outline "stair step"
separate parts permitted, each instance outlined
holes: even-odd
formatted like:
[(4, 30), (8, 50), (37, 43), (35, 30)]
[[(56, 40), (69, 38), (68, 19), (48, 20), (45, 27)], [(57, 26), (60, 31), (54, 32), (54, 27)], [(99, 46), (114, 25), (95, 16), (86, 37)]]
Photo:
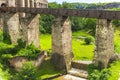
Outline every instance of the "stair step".
[(88, 72), (84, 70), (77, 69), (73, 68), (72, 67), (70, 71), (68, 71), (68, 74), (79, 77), (87, 79), (88, 75)]
[(74, 61), (70, 64), (72, 64), (72, 68), (80, 69), (85, 70), (87, 70), (89, 64), (92, 64), (92, 61), (84, 61), (78, 60), (80, 61)]

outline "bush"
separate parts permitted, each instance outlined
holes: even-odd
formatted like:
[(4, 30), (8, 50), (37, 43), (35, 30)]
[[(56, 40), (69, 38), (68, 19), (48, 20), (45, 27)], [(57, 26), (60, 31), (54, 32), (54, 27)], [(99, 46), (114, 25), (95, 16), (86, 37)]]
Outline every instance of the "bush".
[(111, 71), (108, 69), (104, 69), (100, 71), (98, 70), (94, 70), (89, 76), (89, 80), (108, 80), (111, 75)]
[(0, 64), (0, 80), (9, 80), (11, 76), (8, 72), (8, 70), (5, 70), (5, 72), (2, 68), (4, 67)]
[(110, 80), (119, 80), (120, 76), (120, 61), (117, 61), (111, 64), (110, 65), (110, 69), (112, 73), (112, 74), (109, 79)]
[(20, 71), (16, 73), (12, 80), (41, 80), (39, 77), (38, 72), (36, 67), (35, 69), (35, 66), (30, 62), (26, 62), (23, 66)]
[(88, 45), (91, 44), (93, 41), (94, 43), (94, 38), (91, 36), (87, 36), (89, 37), (86, 37), (84, 41), (86, 42), (84, 43)]
[(29, 59), (34, 59), (38, 57), (36, 56), (39, 52), (40, 54), (40, 50), (37, 48), (32, 44), (31, 44), (25, 48), (22, 48), (22, 49), (18, 51), (17, 56), (24, 56), (28, 58)]

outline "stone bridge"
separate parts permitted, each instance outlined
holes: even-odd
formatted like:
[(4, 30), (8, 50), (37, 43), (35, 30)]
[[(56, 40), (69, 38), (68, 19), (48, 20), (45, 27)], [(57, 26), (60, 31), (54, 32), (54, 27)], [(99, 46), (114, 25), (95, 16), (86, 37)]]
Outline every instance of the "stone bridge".
[(4, 39), (6, 39), (9, 37), (11, 41), (13, 44), (16, 43), (19, 38), (21, 38), (25, 41), (26, 41), (28, 45), (32, 43), (37, 47), (39, 47), (39, 14), (50, 14), (55, 16), (55, 18), (52, 23), (52, 52), (53, 54), (51, 59), (54, 64), (57, 68), (64, 69), (67, 71), (71, 68), (71, 62), (73, 58), (72, 47), (72, 42), (71, 23), (69, 17), (70, 16), (75, 16), (89, 18), (97, 18), (96, 33), (96, 38), (94, 58), (93, 63), (97, 66), (107, 67), (110, 59), (111, 59), (114, 54), (114, 31), (112, 23), (112, 20), (119, 20), (120, 18), (120, 11), (116, 11), (100, 10), (86, 10), (66, 9), (53, 9), (47, 8), (48, 4), (47, 5), (47, 1), (41, 0), (15, 0), (5, 0), (8, 2), (1, 2), (3, 0), (0, 0), (1, 3), (0, 13), (1, 23), (3, 27)]

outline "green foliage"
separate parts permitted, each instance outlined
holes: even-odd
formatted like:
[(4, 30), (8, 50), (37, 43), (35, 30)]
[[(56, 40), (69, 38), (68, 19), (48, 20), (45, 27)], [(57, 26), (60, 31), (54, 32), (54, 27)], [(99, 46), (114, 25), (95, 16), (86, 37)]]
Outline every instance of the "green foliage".
[(114, 42), (114, 49), (115, 53), (120, 53), (120, 45), (116, 42)]
[(39, 75), (36, 67), (30, 62), (26, 62), (23, 66), (20, 71), (16, 73), (12, 80), (40, 80), (42, 79), (38, 79)]
[(4, 41), (3, 40), (3, 34), (1, 30), (0, 31), (0, 42)]
[(11, 44), (11, 42), (12, 44), (10, 35), (7, 31), (6, 33), (3, 33), (3, 42), (9, 44)]
[(120, 51), (120, 42), (119, 44), (120, 40), (120, 29), (118, 28), (116, 28), (114, 35), (114, 49), (115, 53), (118, 53), (119, 55)]
[(9, 45), (2, 42), (0, 42), (0, 55), (5, 54), (10, 54), (12, 50), (14, 47), (13, 45)]
[(11, 76), (8, 71), (9, 70), (3, 70), (3, 67), (1, 63), (0, 64), (0, 80), (8, 80), (12, 77)]
[(40, 50), (37, 48), (32, 44), (31, 44), (25, 48), (22, 48), (22, 49), (18, 51), (17, 56), (24, 56), (28, 58), (29, 59), (33, 59), (37, 58), (37, 54), (40, 53)]
[(62, 6), (63, 5), (56, 3), (58, 2), (50, 2), (52, 3), (48, 3), (48, 7), (51, 8), (61, 8)]
[(120, 77), (120, 61), (117, 61), (111, 64), (109, 69), (111, 70), (112, 74), (109, 79), (110, 80), (118, 80)]
[(63, 73), (63, 71), (56, 69), (52, 63), (51, 63), (50, 59), (47, 59), (41, 66), (39, 73), (40, 75), (42, 80), (49, 77), (57, 75), (61, 73)]
[[(84, 60), (92, 60), (93, 58), (93, 56), (94, 52), (93, 54), (94, 46), (93, 44), (89, 45), (83, 45), (85, 44), (84, 41), (85, 40), (79, 39), (79, 36), (86, 36), (90, 35), (83, 31), (79, 31), (77, 32), (73, 32), (72, 47), (72, 48), (74, 55), (74, 59), (77, 60), (81, 60), (79, 59)], [(41, 34), (40, 37), (41, 40), (40, 41), (41, 48), (42, 50), (46, 50), (50, 52), (51, 52), (52, 47), (51, 44), (52, 44), (51, 41), (52, 43), (51, 39), (51, 35), (49, 34)], [(50, 53), (49, 55), (51, 55)]]
[(84, 40), (86, 42), (84, 43), (88, 45), (92, 43), (93, 41), (94, 43), (94, 38), (91, 36), (86, 37)]
[(117, 27), (119, 27), (120, 25), (120, 20), (113, 20), (113, 24)]
[(52, 20), (55, 18), (51, 15), (41, 15), (39, 29), (40, 27), (40, 32), (45, 33), (51, 33)]
[(2, 42), (0, 42), (0, 47), (1, 45), (0, 49), (0, 53), (3, 54), (10, 54), (14, 55), (21, 49), (26, 47), (26, 42), (23, 42), (20, 38), (17, 43), (19, 44), (13, 45), (6, 44)]
[(88, 79), (91, 80), (108, 80), (111, 75), (111, 73), (109, 69), (104, 69), (100, 71), (98, 70), (94, 70), (93, 73), (90, 74)]
[[(71, 17), (70, 17), (72, 28), (73, 31), (84, 30), (89, 31), (89, 35), (90, 34), (94, 36), (95, 34), (96, 20), (96, 19), (89, 18), (91, 19), (85, 18)], [(51, 33), (51, 30), (52, 22), (54, 18), (52, 15), (41, 15), (40, 22), (40, 27), (39, 25), (40, 31), (40, 32), (45, 33)], [(58, 4), (55, 2), (51, 2), (53, 3), (49, 3), (48, 7), (51, 8), (64, 8), (75, 9), (78, 8), (76, 7), (80, 5), (83, 6), (87, 4), (80, 3), (82, 4), (73, 3), (73, 4), (65, 2), (61, 3), (63, 4)]]
[(100, 80), (100, 75), (101, 75), (99, 71), (98, 70), (94, 70), (93, 73), (90, 74), (89, 79), (90, 80)]

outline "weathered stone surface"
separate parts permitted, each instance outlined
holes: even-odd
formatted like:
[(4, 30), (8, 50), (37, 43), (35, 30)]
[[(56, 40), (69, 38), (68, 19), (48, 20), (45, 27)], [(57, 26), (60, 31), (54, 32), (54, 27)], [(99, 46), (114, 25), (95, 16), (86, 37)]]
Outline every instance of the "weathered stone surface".
[(37, 47), (39, 48), (40, 47), (39, 40), (39, 15), (31, 15), (30, 17), (22, 18), (20, 19), (21, 27), (21, 33), (23, 40), (27, 42), (27, 45), (30, 45), (32, 43)]
[[(28, 13), (24, 14), (25, 13), (20, 13), (20, 17), (21, 31), (21, 35), (23, 40), (26, 41), (27, 45), (30, 45), (32, 43), (37, 47), (39, 48), (40, 47), (39, 44), (39, 14), (32, 14)], [(34, 0), (28, 0), (30, 1), (26, 0), (27, 1), (23, 0), (21, 2), (20, 0), (19, 7), (34, 7)]]
[(72, 37), (71, 34), (71, 25), (70, 21), (68, 17), (56, 17), (54, 21), (53, 20), (52, 31), (52, 52), (53, 54), (51, 59), (54, 64), (57, 68), (68, 70), (70, 69), (71, 65), (71, 61), (73, 57), (72, 49), (71, 38)]
[(29, 61), (29, 62), (33, 62), (32, 63), (36, 68), (40, 68), (40, 67), (42, 63), (45, 59), (47, 56), (47, 52), (46, 51), (42, 51), (42, 52), (38, 54), (37, 59), (33, 60), (29, 60), (25, 57), (21, 56), (17, 56), (11, 59), (9, 59), (10, 65), (12, 66), (18, 71), (22, 68), (25, 63)]
[[(4, 41), (8, 42), (7, 41), (9, 40), (9, 43), (14, 43), (12, 44), (16, 43), (20, 36), (19, 35), (19, 17), (18, 13), (10, 13), (9, 11), (5, 13), (2, 13), (3, 25), (3, 31)], [(15, 5), (15, 0), (9, 0), (4, 2), (6, 4), (7, 4), (8, 7), (15, 7), (16, 3)]]
[(114, 56), (114, 39), (113, 41), (114, 37), (113, 32), (114, 32), (113, 28), (112, 23), (110, 20), (102, 19), (98, 19), (96, 29), (96, 45), (94, 59), (94, 63), (97, 67), (98, 66), (104, 67), (103, 68), (108, 66), (108, 63), (110, 59), (112, 56), (113, 54)]
[(19, 29), (20, 24), (19, 23), (19, 17), (18, 13), (11, 13), (7, 12), (5, 13), (4, 14), (4, 24), (3, 28), (4, 40), (9, 39), (10, 39), (11, 43), (15, 44), (16, 42), (17, 44), (17, 40), (20, 38)]
[(112, 55), (112, 56), (109, 62), (110, 63), (111, 63), (115, 61), (120, 60), (120, 54), (116, 54)]
[(0, 29), (3, 30), (3, 13), (0, 13)]

